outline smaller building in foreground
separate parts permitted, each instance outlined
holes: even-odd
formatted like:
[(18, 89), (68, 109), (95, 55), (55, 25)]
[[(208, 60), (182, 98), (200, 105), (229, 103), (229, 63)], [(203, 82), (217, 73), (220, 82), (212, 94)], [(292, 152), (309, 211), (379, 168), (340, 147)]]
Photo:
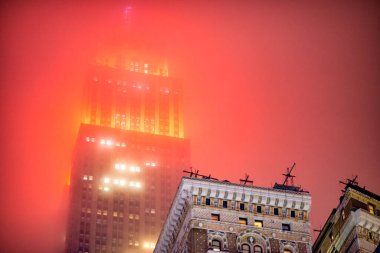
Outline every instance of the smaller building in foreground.
[(155, 248), (155, 253), (198, 253), (212, 252), (216, 251), (234, 253), (242, 252), (247, 253), (276, 253), (283, 252), (302, 253), (311, 252), (311, 241), (309, 217), (311, 205), (311, 197), (309, 193), (298, 190), (293, 190), (257, 187), (204, 178), (197, 178), (183, 177)]
[(313, 246), (313, 252), (317, 253), (334, 252), (374, 252), (379, 243), (380, 225), (380, 196), (377, 195), (357, 185), (355, 181), (349, 180), (349, 183), (346, 185), (344, 194), (340, 199), (338, 207), (333, 210)]

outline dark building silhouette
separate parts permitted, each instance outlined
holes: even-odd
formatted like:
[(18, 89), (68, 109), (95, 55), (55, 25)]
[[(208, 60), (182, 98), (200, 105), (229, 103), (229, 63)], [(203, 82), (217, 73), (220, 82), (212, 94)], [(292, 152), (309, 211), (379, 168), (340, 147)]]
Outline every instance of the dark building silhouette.
[(183, 125), (181, 89), (178, 80), (168, 77), (167, 68), (153, 67), (153, 64), (138, 60), (134, 57), (130, 58), (124, 56), (116, 61), (111, 58), (98, 60), (98, 64), (92, 67), (86, 83), (84, 97), (84, 115), (77, 139), (73, 159), (71, 178), (69, 221), (67, 235), (67, 253), (123, 253), (152, 252), (160, 232), (181, 177), (182, 169), (189, 166), (189, 141), (184, 138)]

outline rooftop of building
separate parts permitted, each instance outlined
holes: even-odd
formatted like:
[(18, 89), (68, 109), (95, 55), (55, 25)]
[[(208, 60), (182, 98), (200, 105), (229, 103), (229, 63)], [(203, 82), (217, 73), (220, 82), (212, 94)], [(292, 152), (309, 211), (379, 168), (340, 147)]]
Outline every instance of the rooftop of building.
[(298, 190), (298, 187), (291, 186), (276, 187), (280, 184), (275, 184), (275, 187), (264, 187), (260, 186), (246, 184), (240, 183), (234, 183), (227, 180), (219, 180), (214, 178), (210, 178), (206, 176), (201, 176), (200, 178), (196, 177), (183, 176), (184, 180), (185, 179), (204, 182), (218, 184), (223, 185), (227, 187), (235, 187), (233, 188), (240, 187), (246, 189), (252, 189), (270, 191), (276, 192), (287, 193), (303, 195), (310, 196), (310, 193), (306, 191), (302, 191)]
[(355, 181), (347, 180), (348, 182), (345, 186), (345, 187), (343, 191), (344, 194), (340, 197), (338, 206), (332, 210), (318, 236), (314, 243), (313, 248), (314, 249), (320, 247), (321, 244), (323, 240), (326, 236), (330, 229), (334, 224), (334, 218), (343, 201), (348, 195), (347, 193), (351, 191), (351, 189), (352, 189), (367, 196), (376, 200), (376, 201), (380, 201), (380, 196), (368, 190), (364, 187), (359, 186), (357, 182)]

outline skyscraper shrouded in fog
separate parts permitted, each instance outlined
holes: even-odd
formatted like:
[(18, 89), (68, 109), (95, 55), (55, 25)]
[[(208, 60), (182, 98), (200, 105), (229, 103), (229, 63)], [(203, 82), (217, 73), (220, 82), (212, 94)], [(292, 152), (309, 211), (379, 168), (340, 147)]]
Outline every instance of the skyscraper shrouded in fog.
[(78, 134), (73, 158), (71, 178), (69, 221), (66, 242), (66, 252), (87, 253), (152, 252), (179, 182), (183, 168), (189, 166), (189, 141), (184, 138), (182, 106), (182, 92), (178, 80), (168, 77), (167, 67), (125, 56), (118, 58), (99, 59), (89, 72), (85, 87), (83, 120)]

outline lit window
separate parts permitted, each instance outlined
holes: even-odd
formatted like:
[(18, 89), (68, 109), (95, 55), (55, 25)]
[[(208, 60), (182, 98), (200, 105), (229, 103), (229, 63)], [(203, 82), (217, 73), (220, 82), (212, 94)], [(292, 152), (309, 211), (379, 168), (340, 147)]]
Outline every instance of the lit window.
[(105, 191), (109, 191), (109, 187), (104, 187), (103, 190)]
[(84, 175), (83, 178), (83, 180), (88, 180), (88, 179), (87, 175)]
[(255, 227), (259, 227), (259, 228), (263, 227), (263, 221), (259, 220), (255, 220), (254, 225)]
[(93, 176), (89, 176), (88, 178), (91, 182), (93, 180)]
[(284, 253), (292, 253), (292, 251), (288, 249), (284, 249)]
[(332, 231), (331, 231), (329, 235), (329, 237), (331, 241), (331, 243), (334, 239), (334, 237)]
[(216, 221), (220, 221), (220, 215), (218, 214), (213, 214), (212, 212), (211, 216), (211, 220)]
[(149, 242), (144, 242), (143, 247), (146, 249), (154, 249), (155, 247), (155, 243)]
[(130, 172), (140, 172), (141, 171), (139, 166), (130, 166), (129, 169)]
[(107, 142), (103, 139), (101, 139), (100, 142), (100, 144), (105, 145), (106, 143)]
[(243, 225), (247, 225), (248, 224), (247, 219), (248, 218), (245, 218), (239, 217), (239, 224)]
[(90, 137), (86, 137), (86, 141), (89, 142), (90, 142)]
[(221, 251), (221, 242), (218, 240), (214, 240), (216, 239), (212, 240), (212, 246), (211, 244), (213, 251)]
[(107, 140), (106, 143), (107, 146), (109, 146), (113, 145), (113, 142), (111, 140)]
[(108, 184), (110, 181), (111, 180), (107, 177), (104, 178), (104, 183)]
[(368, 210), (370, 214), (374, 214), (374, 205), (370, 204), (368, 204)]
[(290, 231), (290, 224), (282, 224), (282, 231)]
[(262, 247), (261, 247), (257, 245), (255, 245), (254, 248), (254, 253), (262, 253)]

